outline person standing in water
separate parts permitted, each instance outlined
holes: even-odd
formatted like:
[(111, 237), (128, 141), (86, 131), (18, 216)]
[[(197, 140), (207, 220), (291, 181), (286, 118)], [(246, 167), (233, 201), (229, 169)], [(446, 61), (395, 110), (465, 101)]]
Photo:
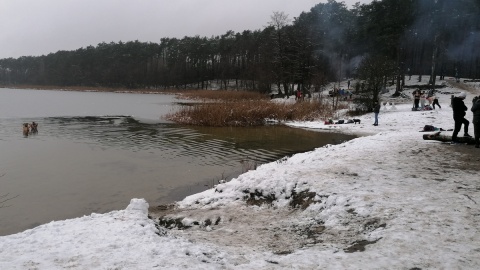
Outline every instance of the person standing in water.
[(23, 126), (23, 134), (24, 136), (28, 136), (29, 134), (29, 130), (30, 132), (29, 128), (29, 124), (28, 123), (24, 123)]
[(38, 125), (37, 123), (33, 121), (30, 125), (30, 132), (32, 133), (36, 133), (34, 134), (38, 133)]

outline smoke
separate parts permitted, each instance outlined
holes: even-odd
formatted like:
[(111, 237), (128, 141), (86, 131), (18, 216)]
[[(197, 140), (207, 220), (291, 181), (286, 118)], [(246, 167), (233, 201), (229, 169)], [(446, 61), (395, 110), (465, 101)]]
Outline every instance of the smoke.
[(446, 50), (447, 57), (453, 60), (459, 61), (471, 59), (480, 57), (480, 32), (469, 32), (467, 37), (462, 40), (458, 40), (458, 43), (450, 45)]
[(438, 32), (445, 33), (455, 34), (456, 32), (463, 31), (466, 27), (474, 25), (474, 21), (479, 15), (479, 2), (474, 0), (417, 0), (414, 9), (415, 16), (413, 19), (413, 23), (410, 28), (406, 31), (405, 35), (415, 35), (416, 40), (419, 41), (433, 42), (433, 39)]
[(351, 58), (350, 60), (347, 67), (348, 69), (353, 71), (357, 70), (357, 69), (365, 58), (365, 56), (359, 56), (361, 55)]
[(311, 12), (315, 19), (315, 26), (312, 33), (313, 36), (317, 37), (319, 44), (321, 44), (321, 50), (317, 51), (317, 56), (328, 60), (332, 72), (337, 76), (341, 77), (348, 76), (350, 71), (348, 61), (348, 56), (346, 51), (339, 50), (339, 48), (345, 48), (347, 40), (347, 32), (350, 26), (351, 27), (349, 19), (351, 18), (351, 14), (344, 2), (329, 1), (328, 3), (320, 3), (311, 9)]
[(330, 53), (335, 52), (339, 45), (343, 46), (345, 43), (345, 39), (348, 23), (346, 22), (348, 14), (348, 10), (344, 3), (329, 2), (325, 4), (319, 4), (311, 10), (316, 13), (318, 19), (317, 24), (318, 33), (321, 37), (322, 42), (324, 42), (323, 46), (325, 51)]

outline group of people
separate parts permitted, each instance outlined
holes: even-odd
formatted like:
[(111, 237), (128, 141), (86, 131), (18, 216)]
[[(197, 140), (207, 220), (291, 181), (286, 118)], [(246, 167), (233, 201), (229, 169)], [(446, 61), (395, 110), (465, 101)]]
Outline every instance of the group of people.
[[(452, 144), (458, 143), (458, 134), (460, 131), (463, 124), (464, 127), (464, 137), (472, 137), (468, 132), (470, 122), (465, 118), (466, 112), (468, 109), (464, 102), (466, 96), (466, 92), (462, 92), (457, 96), (453, 96), (452, 99), (451, 104), (453, 112), (453, 117), (455, 124), (454, 131), (452, 137)], [(477, 96), (473, 99), (471, 111), (473, 112), (474, 136), (475, 144), (475, 148), (480, 148), (480, 96)], [(375, 101), (373, 106), (374, 118), (374, 126), (378, 126), (378, 115), (380, 111), (380, 103), (377, 101)], [(417, 90), (414, 93), (414, 97), (419, 96), (419, 102), (423, 91)], [(433, 106), (437, 105), (441, 108), (438, 103), (438, 99), (434, 99), (437, 101), (433, 103)], [(416, 98), (415, 101), (415, 109), (418, 108), (418, 103)]]
[(23, 126), (23, 134), (24, 136), (28, 136), (30, 134), (34, 134), (38, 133), (38, 125), (37, 123), (33, 121), (32, 123), (24, 123)]
[[(432, 89), (425, 93), (425, 91), (418, 89), (412, 92), (412, 93), (414, 100), (413, 110), (423, 110), (435, 108), (436, 104), (441, 110), (441, 107), (439, 103), (438, 98), (435, 94), (435, 91)], [(428, 105), (426, 105), (426, 102), (428, 102)]]
[(329, 92), (329, 96), (332, 97), (337, 97), (337, 96), (344, 100), (351, 99), (352, 99), (353, 93), (349, 90), (344, 89), (342, 88), (338, 88), (334, 87), (334, 89), (330, 91)]
[[(462, 123), (464, 126), (464, 137), (473, 137), (468, 134), (469, 122), (465, 117), (466, 113), (468, 109), (464, 103), (464, 99), (466, 98), (466, 92), (461, 92), (458, 96), (454, 96), (451, 103), (453, 111), (453, 117), (455, 122), (455, 126), (454, 131), (452, 137), (452, 144), (458, 143), (457, 138), (458, 134), (461, 129)], [(475, 137), (475, 147), (480, 149), (480, 96), (478, 96), (473, 99), (471, 111), (473, 112), (474, 135)]]

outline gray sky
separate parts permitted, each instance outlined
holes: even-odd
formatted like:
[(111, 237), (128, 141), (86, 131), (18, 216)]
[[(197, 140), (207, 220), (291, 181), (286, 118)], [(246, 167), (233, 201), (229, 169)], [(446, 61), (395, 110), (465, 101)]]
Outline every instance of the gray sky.
[[(0, 58), (44, 55), (61, 50), (73, 50), (90, 45), (96, 46), (98, 43), (105, 42), (131, 41), (138, 40), (142, 42), (159, 42), (161, 37), (208, 36), (225, 34), (229, 29), (237, 32), (260, 29), (267, 25), (274, 11), (283, 11), (291, 18), (296, 17), (303, 11), (309, 11), (314, 5), (327, 0), (0, 0)], [(349, 7), (357, 2), (368, 3), (372, 0), (344, 0)]]

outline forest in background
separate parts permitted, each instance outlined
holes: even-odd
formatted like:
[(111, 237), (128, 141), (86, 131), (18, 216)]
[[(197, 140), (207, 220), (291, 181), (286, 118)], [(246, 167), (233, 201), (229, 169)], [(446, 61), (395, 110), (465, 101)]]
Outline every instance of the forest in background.
[(430, 74), (430, 84), (435, 85), (436, 76), (456, 76), (475, 79), (480, 78), (480, 0), (388, 0), (374, 1), (369, 4), (356, 4), (350, 9), (342, 2), (330, 0), (326, 3), (320, 3), (293, 18), (282, 12), (273, 12), (268, 26), (263, 29), (238, 32), (228, 31), (224, 34), (210, 37), (161, 38), (159, 43), (134, 41), (102, 43), (71, 51), (60, 51), (46, 55), (0, 59), (0, 85), (42, 85), (103, 87), (141, 89), (210, 89), (213, 83), (222, 89), (242, 89), (270, 93), (273, 87), (286, 94), (292, 93), (295, 84), (304, 91), (318, 91), (329, 82), (337, 81), (344, 78), (359, 78), (367, 81), (367, 87), (378, 87), (378, 76), (385, 83), (397, 83), (397, 90), (401, 91), (405, 76), (413, 74)]

